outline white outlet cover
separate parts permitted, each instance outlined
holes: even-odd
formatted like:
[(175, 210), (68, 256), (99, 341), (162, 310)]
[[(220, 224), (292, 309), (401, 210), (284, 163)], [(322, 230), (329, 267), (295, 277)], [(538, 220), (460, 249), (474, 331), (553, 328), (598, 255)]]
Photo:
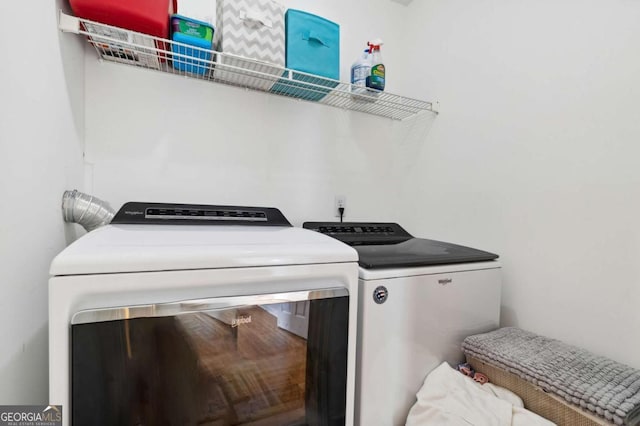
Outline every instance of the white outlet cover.
[(346, 196), (342, 195), (336, 195), (334, 199), (334, 213), (335, 217), (340, 217), (340, 215), (338, 209), (341, 204), (346, 210)]

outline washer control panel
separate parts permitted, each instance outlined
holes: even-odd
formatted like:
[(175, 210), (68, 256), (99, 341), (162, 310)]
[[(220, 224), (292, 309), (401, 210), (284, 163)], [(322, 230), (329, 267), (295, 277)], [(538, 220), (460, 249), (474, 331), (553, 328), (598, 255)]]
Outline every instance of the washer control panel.
[(162, 203), (150, 203), (131, 202), (124, 204), (112, 220), (111, 224), (152, 224), (231, 225), (235, 224), (249, 226), (284, 226), (291, 227), (290, 223), (278, 209), (274, 208), (232, 206), (200, 205)]

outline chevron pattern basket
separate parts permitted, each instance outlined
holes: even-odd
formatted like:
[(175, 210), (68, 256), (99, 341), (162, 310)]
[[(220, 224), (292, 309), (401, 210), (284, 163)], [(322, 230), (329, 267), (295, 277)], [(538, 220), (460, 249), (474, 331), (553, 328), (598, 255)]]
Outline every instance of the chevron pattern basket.
[[(217, 0), (216, 11), (216, 18), (217, 30), (215, 44), (217, 50), (238, 56), (220, 58), (223, 67), (215, 71), (215, 78), (228, 82), (241, 84), (238, 74), (224, 71), (225, 66), (246, 68), (250, 67), (261, 73), (274, 75), (273, 81), (265, 79), (260, 88), (268, 91), (282, 73), (285, 63), (285, 28), (284, 17), (285, 7), (271, 0)], [(242, 61), (243, 57), (264, 62), (264, 67), (253, 61)]]

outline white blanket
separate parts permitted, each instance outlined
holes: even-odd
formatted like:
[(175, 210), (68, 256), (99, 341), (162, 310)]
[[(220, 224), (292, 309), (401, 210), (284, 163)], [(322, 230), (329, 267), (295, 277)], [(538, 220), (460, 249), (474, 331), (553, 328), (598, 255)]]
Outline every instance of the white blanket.
[(411, 409), (405, 426), (426, 426), (430, 425), (447, 426), (461, 425), (488, 426), (553, 426), (553, 423), (523, 408), (522, 400), (516, 395), (506, 389), (490, 384), (480, 385), (452, 368), (445, 362), (430, 373), (426, 378), (422, 387), (417, 394), (417, 401)]

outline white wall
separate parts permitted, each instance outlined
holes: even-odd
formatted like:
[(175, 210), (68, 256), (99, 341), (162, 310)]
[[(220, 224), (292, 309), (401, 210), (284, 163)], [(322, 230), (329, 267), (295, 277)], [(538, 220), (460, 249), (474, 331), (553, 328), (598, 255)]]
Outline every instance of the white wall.
[[(332, 219), (334, 194), (347, 194), (347, 218), (395, 217), (398, 207), (395, 184), (404, 170), (405, 163), (393, 160), (394, 152), (407, 152), (410, 158), (423, 142), (407, 145), (399, 143), (409, 134), (424, 132), (430, 124), (430, 116), (411, 123), (402, 123), (244, 90), (98, 61), (92, 51), (86, 62), (86, 131), (87, 189), (117, 206), (131, 200), (279, 206), (294, 223), (300, 224), (305, 220)], [(342, 25), (342, 72), (345, 80), (353, 62), (371, 37), (383, 37), (388, 44), (398, 47), (404, 7), (385, 0), (373, 2), (380, 12), (362, 12), (354, 5), (335, 0), (323, 2), (290, 1), (288, 5), (320, 14)], [(392, 65), (400, 52), (388, 58)]]
[(48, 341), (47, 332), (48, 268), (52, 259), (74, 236), (74, 229), (63, 225), (60, 203), (63, 190), (72, 187), (82, 188), (83, 80), (83, 51), (77, 39), (68, 39), (57, 32), (57, 11), (61, 2), (43, 1), (0, 2), (0, 15), (8, 17), (0, 28), (0, 43), (4, 58), (0, 73), (0, 91), (3, 100), (0, 121), (0, 226), (0, 404), (42, 404), (48, 402)]
[(407, 212), (401, 219), (415, 233), (476, 246), (501, 253), (504, 266), (503, 321), (507, 323), (564, 340), (640, 368), (640, 168), (637, 163), (640, 156), (640, 3), (626, 0), (603, 1), (421, 0), (408, 7), (404, 34), (408, 44), (422, 47), (400, 65), (401, 81), (415, 83), (416, 95), (439, 99), (443, 113), (436, 119), (415, 167), (404, 178), (402, 202)]

